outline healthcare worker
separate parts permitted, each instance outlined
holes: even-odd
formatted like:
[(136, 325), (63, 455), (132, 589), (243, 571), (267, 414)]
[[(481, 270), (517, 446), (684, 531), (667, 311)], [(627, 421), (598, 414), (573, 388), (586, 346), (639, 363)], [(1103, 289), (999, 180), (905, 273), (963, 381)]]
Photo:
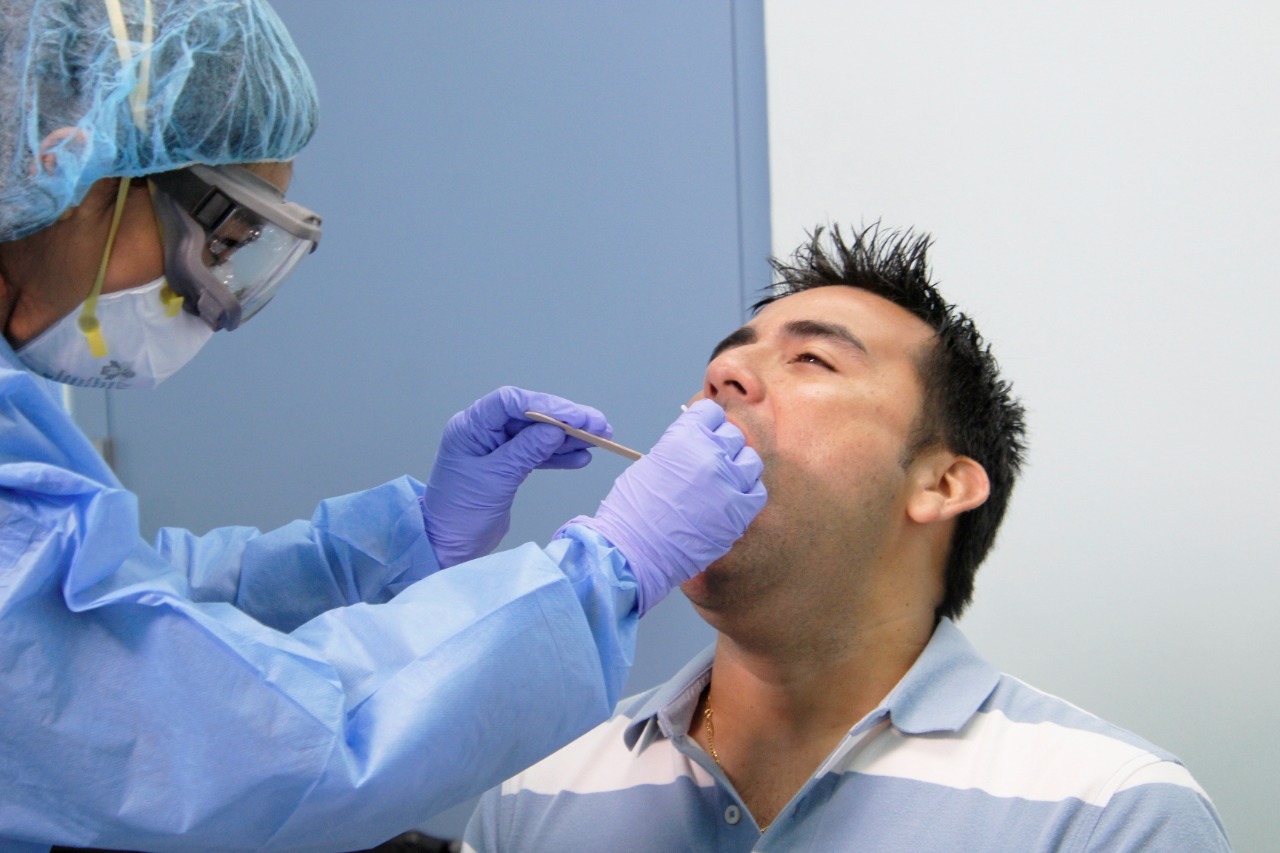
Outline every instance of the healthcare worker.
[(546, 544), (485, 556), (505, 532), (514, 491), (531, 469), (585, 465), (586, 445), (522, 414), (535, 408), (590, 431), (609, 433), (602, 414), (559, 398), (508, 387), (487, 396), (448, 422), (427, 486), (408, 478), (322, 503), (311, 518), (271, 532), (229, 527), (202, 536), (166, 528), (151, 545), (140, 539), (136, 502), (70, 420), (50, 379), (93, 388), (148, 388), (180, 368), (215, 331), (246, 323), (320, 239), (320, 217), (284, 197), (292, 158), (312, 136), (317, 114), (312, 80), (279, 20), (262, 0), (0, 0), (0, 491), (0, 849), (37, 851), (55, 844), (151, 850), (244, 849), (347, 850), (375, 845), (534, 762), (608, 716), (631, 660), (637, 616), (726, 551), (764, 504), (760, 460), (710, 400), (690, 407), (645, 457), (623, 473), (594, 516), (573, 519)]

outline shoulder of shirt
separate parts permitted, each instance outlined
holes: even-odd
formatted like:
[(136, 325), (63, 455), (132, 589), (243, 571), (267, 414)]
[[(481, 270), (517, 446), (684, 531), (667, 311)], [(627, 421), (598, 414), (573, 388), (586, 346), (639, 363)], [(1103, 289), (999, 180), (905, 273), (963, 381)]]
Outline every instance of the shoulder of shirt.
[[(1147, 785), (1171, 785), (1190, 790), (1207, 800), (1207, 796), (1178, 757), (1123, 728), (1004, 673), (995, 688), (958, 736), (980, 762), (970, 766), (964, 779), (954, 778), (942, 761), (917, 760), (904, 762), (905, 775), (918, 778), (932, 771), (947, 778), (930, 779), (951, 787), (975, 787), (993, 794), (1023, 796), (1038, 800), (1080, 799), (1095, 806), (1105, 806), (1117, 795)], [(930, 752), (928, 741), (912, 744), (901, 755)]]
[(1027, 725), (1047, 725), (1088, 732), (1127, 744), (1162, 760), (1178, 761), (1176, 756), (1129, 731), (1069, 702), (1063, 698), (1039, 689), (1013, 676), (1002, 673), (996, 687), (979, 709), (979, 713), (997, 713), (1012, 721)]
[(502, 796), (521, 792), (553, 795), (562, 792), (599, 793), (647, 783), (666, 784), (672, 781), (671, 754), (674, 750), (652, 749), (628, 743), (627, 730), (635, 721), (635, 713), (643, 708), (662, 687), (655, 688), (621, 700), (611, 718), (547, 758), (504, 782), (500, 789)]

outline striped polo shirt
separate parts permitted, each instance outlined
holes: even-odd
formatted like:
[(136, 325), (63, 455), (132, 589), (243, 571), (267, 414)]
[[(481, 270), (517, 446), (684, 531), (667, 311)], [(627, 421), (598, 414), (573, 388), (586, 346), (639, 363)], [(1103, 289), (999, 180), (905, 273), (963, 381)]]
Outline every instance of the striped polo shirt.
[(466, 831), (464, 849), (475, 851), (636, 851), (1037, 851), (1229, 851), (1224, 829), (1208, 797), (1177, 758), (1126, 731), (995, 670), (979, 656), (953, 623), (943, 619), (916, 663), (876, 709), (856, 724), (763, 834), (721, 769), (687, 734), (697, 702), (710, 677), (714, 649), (707, 649), (664, 685), (622, 702), (613, 718), (546, 759), (484, 795)]

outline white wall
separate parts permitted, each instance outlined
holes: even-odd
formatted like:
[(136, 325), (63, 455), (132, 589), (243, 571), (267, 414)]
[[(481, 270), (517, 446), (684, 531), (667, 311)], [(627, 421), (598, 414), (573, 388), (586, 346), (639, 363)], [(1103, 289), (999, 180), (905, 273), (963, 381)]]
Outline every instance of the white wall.
[(849, 0), (768, 0), (766, 20), (774, 252), (788, 255), (814, 223), (882, 221), (935, 234), (934, 269), (946, 295), (977, 319), (1030, 411), (1030, 463), (993, 556), (979, 575), (976, 605), (961, 625), (997, 666), (1132, 730), (1182, 756), (1215, 801), (1238, 850), (1280, 850), (1270, 815), (1280, 788), (1280, 751), (1269, 734), (1279, 715), (1280, 642), (1270, 615), (1280, 594), (1276, 573), (1280, 544), (1276, 324), (1280, 311), (1274, 247), (1280, 223), (1279, 6), (1269, 2), (853, 2)]

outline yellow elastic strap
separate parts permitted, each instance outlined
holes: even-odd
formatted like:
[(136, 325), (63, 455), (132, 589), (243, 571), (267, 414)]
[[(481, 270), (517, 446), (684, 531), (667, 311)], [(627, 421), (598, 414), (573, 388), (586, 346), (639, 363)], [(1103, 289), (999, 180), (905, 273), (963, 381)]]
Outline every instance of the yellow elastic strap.
[(134, 95), (134, 117), (135, 125), (140, 129), (145, 129), (145, 110), (149, 95), (149, 90), (151, 59), (151, 48), (154, 37), (153, 14), (152, 0), (145, 0), (144, 7), (143, 49), (139, 70), (139, 80)]
[[(110, 256), (127, 199), (131, 178), (123, 177), (119, 185), (116, 203), (102, 259), (91, 291), (82, 308), (78, 324), (87, 341), (91, 354), (96, 358), (106, 357), (108, 351), (96, 315), (96, 306), (103, 285)], [(154, 20), (152, 0), (144, 0), (144, 13), (142, 49), (135, 85), (129, 96), (134, 124), (139, 130), (146, 130), (146, 106), (149, 95), (150, 69), (150, 51), (154, 38)], [(104, 0), (109, 20), (122, 66), (127, 68), (133, 57), (128, 30), (120, 0)], [(176, 314), (170, 299), (161, 296), (171, 317)], [(181, 297), (177, 297), (177, 310), (181, 309)], [(165, 291), (176, 297), (165, 285)]]
[(166, 280), (160, 292), (160, 298), (165, 307), (167, 317), (176, 317), (181, 313), (184, 301), (184, 297), (172, 290)]
[(130, 177), (125, 177), (120, 180), (116, 203), (103, 254), (93, 287), (83, 306), (78, 322), (79, 327), (86, 338), (91, 353), (96, 359), (107, 356), (107, 347), (96, 316), (96, 306), (104, 282), (109, 259), (124, 210), (131, 181)]
[(132, 59), (132, 53), (129, 44), (129, 36), (123, 12), (119, 0), (105, 0), (106, 10), (116, 42), (117, 49), (121, 59), (122, 65), (126, 65)]
[[(137, 74), (138, 79), (130, 96), (134, 125), (141, 130), (145, 130), (146, 106), (149, 93), (150, 64), (150, 50), (154, 37), (153, 13), (152, 0), (145, 0), (142, 48), (142, 53)], [(122, 65), (127, 67), (133, 57), (127, 26), (119, 0), (104, 0), (107, 13)]]

